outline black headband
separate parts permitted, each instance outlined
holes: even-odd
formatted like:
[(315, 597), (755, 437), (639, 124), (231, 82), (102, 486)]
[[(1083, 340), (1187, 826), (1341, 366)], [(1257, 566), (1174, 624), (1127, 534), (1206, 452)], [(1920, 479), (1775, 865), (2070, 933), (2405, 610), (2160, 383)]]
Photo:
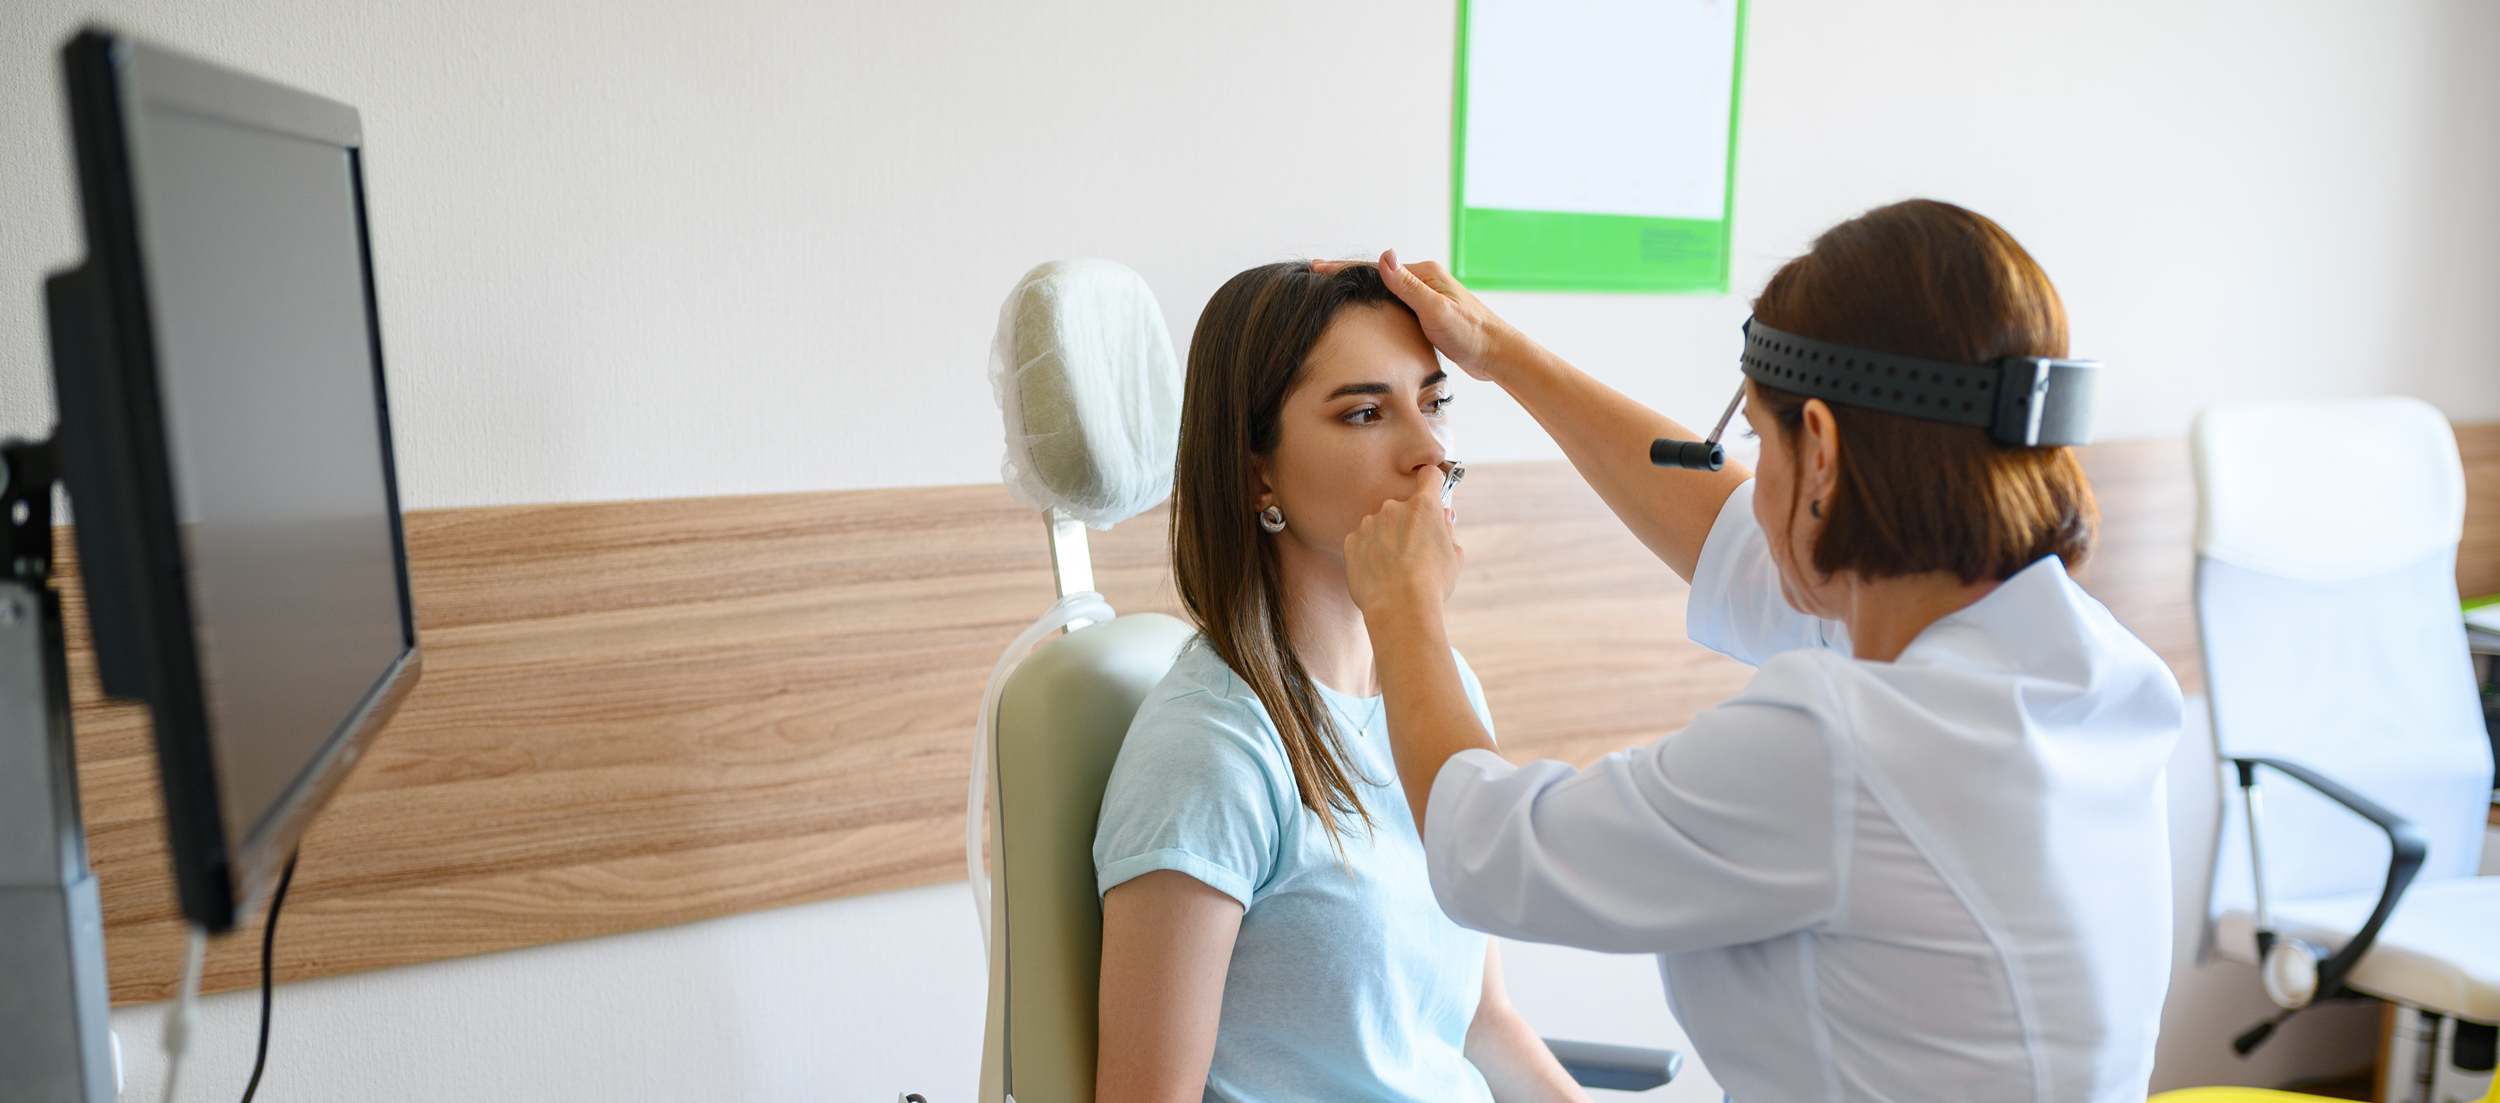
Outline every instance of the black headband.
[(2071, 446), (2089, 443), (2101, 366), (2099, 362), (2007, 355), (1982, 366), (1937, 362), (1865, 350), (1796, 336), (1751, 319), (1744, 326), (1743, 374), (1761, 384), (1838, 404), (1921, 419), (1984, 428), (2000, 444), (2015, 446)]

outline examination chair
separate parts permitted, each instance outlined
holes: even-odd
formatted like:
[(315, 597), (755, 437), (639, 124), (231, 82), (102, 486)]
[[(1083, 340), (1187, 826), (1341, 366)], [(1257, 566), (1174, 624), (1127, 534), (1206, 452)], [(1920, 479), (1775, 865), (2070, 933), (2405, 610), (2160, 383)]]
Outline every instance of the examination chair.
[[(1153, 612), (1120, 616), (1094, 591), (1085, 527), (1107, 528), (1159, 503), (1169, 493), (1178, 418), (1178, 375), (1160, 310), (1137, 274), (1108, 261), (1065, 261), (1042, 265), (1024, 276), (1002, 310), (990, 375), (1006, 421), (1008, 456), (1002, 472), (1017, 499), (1045, 514), (1059, 598), (1002, 656), (982, 703), (968, 797), (967, 862), (988, 953), (989, 988), (979, 1103), (1089, 1103), (1093, 1099), (1102, 923), (1091, 848), (1104, 788), (1134, 712), (1195, 632), (1182, 621)], [(1681, 1054), (1661, 1050), (1548, 1041), (1567, 1069), (1584, 1086), (1639, 1091), (1665, 1084), (1681, 1066)]]
[(2396, 1004), (2395, 1032), (2385, 1048), (2379, 1099), (2402, 1101), (2480, 1100), (2489, 1092), (2500, 1003), (2500, 878), (2476, 877), (2494, 771), (2463, 631), (2454, 571), (2465, 503), (2462, 470), (2451, 427), (2434, 408), (2413, 399), (2392, 397), (2326, 402), (2273, 402), (2213, 408), (2197, 417), (2190, 440), (2197, 486), (2195, 601), (2215, 739), (2229, 792), (2213, 882), (2211, 947), (2227, 958), (2259, 966), (2263, 987), (2282, 1011), (2239, 1036), (2233, 1046), (2245, 1056), (2283, 1019), (2319, 1000), (2363, 994)]

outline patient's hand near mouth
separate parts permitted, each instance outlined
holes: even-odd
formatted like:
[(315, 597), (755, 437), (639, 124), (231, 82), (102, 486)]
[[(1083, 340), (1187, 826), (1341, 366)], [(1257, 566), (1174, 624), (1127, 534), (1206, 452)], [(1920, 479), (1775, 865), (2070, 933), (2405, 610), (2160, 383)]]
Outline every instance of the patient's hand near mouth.
[[(1366, 265), (1318, 275), (1306, 264), (1274, 264), (1237, 275), (1210, 299), (1190, 347), (1171, 530), (1176, 587), (1201, 632), (1138, 711), (1106, 791), (1094, 849), (1104, 920), (1097, 1098), (1104, 1103), (1193, 1100), (1586, 1100), (1508, 1002), (1489, 940), (1448, 920), (1433, 898), (1414, 821), (1390, 754), (1370, 635), (1348, 585), (1347, 538), (1386, 502), (1418, 496), (1436, 504), (1448, 466), (1450, 382), (1413, 315)], [(1481, 689), (1453, 652), (1453, 668), (1486, 731)]]

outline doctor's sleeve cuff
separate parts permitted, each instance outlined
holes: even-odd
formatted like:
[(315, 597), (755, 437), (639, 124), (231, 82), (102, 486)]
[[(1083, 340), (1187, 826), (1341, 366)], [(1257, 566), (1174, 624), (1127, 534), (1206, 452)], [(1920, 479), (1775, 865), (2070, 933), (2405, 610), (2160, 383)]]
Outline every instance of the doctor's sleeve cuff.
[(1183, 873), (1237, 900), (1245, 910), (1251, 905), (1254, 889), (1247, 879), (1235, 872), (1205, 858), (1180, 848), (1164, 848), (1134, 855), (1111, 862), (1099, 868), (1097, 894), (1102, 896), (1119, 885), (1150, 872), (1169, 870)]

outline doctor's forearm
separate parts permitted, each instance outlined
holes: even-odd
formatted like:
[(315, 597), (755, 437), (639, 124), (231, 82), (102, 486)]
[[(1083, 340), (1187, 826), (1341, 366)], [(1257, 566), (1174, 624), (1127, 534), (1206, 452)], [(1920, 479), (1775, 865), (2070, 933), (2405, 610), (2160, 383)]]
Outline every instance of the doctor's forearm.
[(1403, 606), (1366, 619), (1385, 700), (1385, 714), (1395, 762), (1420, 834), (1424, 826), (1427, 801), (1437, 774), (1450, 757), (1466, 749), (1495, 747), (1471, 705), (1451, 652), (1438, 601), (1419, 597)]
[(1643, 544), (1689, 582), (1703, 543), (1728, 496), (1751, 472), (1733, 463), (1717, 473), (1658, 469), (1648, 459), (1650, 442), (1659, 437), (1698, 439), (1707, 429), (1692, 430), (1624, 395), (1532, 342), (1508, 358), (1498, 377), (1500, 384), (1559, 444), (1575, 468)]

